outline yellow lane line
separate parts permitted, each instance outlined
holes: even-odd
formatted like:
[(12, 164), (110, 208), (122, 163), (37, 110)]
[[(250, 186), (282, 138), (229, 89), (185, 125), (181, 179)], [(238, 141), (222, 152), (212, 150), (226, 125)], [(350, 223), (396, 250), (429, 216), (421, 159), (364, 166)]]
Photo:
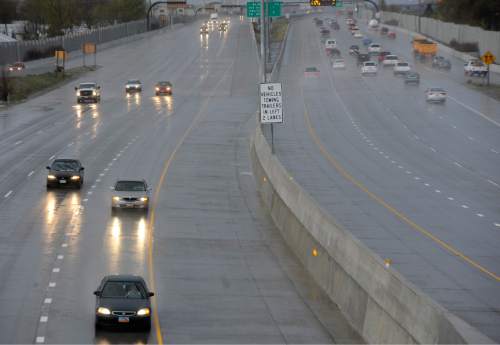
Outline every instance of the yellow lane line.
[[(304, 117), (307, 125), (309, 133), (322, 154), (334, 167), (341, 175), (370, 197), (412, 228), (429, 238), (454, 255), (460, 258), (472, 266), (495, 280), (500, 282), (500, 276), (490, 271), (449, 244), (439, 238), (427, 230), (410, 219), (400, 211), (389, 204), (383, 199), (369, 190), (369, 189), (347, 172), (347, 171), (328, 151), (323, 145), (311, 123), (310, 116), (304, 101)], [(304, 98), (303, 88), (301, 89), (303, 100)]]
[[(149, 230), (148, 243), (148, 272), (151, 290), (155, 291), (155, 284), (153, 246), (153, 240), (156, 209), (162, 187), (165, 179), (168, 174), (169, 169), (179, 149), (183, 144), (185, 140), (205, 112), (210, 100), (215, 92), (217, 91), (221, 83), (226, 77), (228, 72), (232, 67), (234, 63), (233, 61), (228, 67), (221, 78), (212, 90), (212, 94), (205, 100), (200, 109), (194, 118), (191, 124), (185, 131), (168, 159), (164, 164), (161, 175), (155, 189), (153, 200), (150, 206), (149, 219), (148, 226)], [(163, 338), (160, 324), (156, 299), (152, 299), (153, 311), (153, 322), (155, 329), (157, 341), (158, 344), (163, 344)]]

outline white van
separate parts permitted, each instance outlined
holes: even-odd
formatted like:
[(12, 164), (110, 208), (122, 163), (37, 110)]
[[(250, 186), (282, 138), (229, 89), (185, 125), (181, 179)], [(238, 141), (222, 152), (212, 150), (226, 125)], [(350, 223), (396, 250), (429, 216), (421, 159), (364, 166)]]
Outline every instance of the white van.
[(210, 16), (210, 20), (217, 20), (218, 18), (218, 13), (211, 13)]
[(336, 47), (336, 41), (333, 39), (327, 39), (325, 42), (325, 49), (335, 49)]

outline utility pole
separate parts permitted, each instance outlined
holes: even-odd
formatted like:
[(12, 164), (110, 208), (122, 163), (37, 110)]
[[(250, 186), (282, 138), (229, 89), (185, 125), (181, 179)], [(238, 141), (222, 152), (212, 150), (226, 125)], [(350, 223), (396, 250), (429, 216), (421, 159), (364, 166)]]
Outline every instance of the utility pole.
[(260, 53), (261, 59), (261, 82), (265, 83), (267, 81), (266, 74), (266, 46), (265, 42), (266, 32), (265, 7), (266, 3), (265, 0), (261, 0), (261, 5), (260, 28), (260, 45), (261, 55)]

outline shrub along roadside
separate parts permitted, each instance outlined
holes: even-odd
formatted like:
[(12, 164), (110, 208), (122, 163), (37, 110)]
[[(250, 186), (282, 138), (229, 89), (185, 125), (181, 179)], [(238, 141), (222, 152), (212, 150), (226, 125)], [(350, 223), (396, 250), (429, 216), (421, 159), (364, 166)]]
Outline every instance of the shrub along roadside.
[[(74, 79), (86, 72), (95, 69), (88, 67), (78, 67), (76, 68), (66, 70), (65, 73), (48, 72), (43, 74), (22, 76), (18, 77), (12, 77), (8, 79), (9, 102), (20, 102), (32, 95), (39, 92), (47, 91), (64, 83)], [(0, 94), (3, 94), (3, 88), (0, 82)]]

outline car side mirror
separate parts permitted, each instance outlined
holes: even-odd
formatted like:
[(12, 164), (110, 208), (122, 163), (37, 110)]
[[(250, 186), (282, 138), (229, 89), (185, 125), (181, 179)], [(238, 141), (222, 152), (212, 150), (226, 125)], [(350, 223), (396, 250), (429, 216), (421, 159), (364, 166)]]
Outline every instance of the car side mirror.
[(97, 89), (101, 89), (101, 87), (99, 86), (97, 86)]
[(97, 296), (101, 296), (101, 292), (97, 290), (92, 293)]
[(78, 89), (79, 88), (75, 86), (74, 88), (76, 92)]
[(51, 169), (50, 166), (46, 166), (46, 169), (49, 170)]
[(148, 294), (148, 297), (153, 297), (155, 295), (154, 292), (148, 292), (147, 296)]
[(85, 168), (84, 167), (80, 167), (80, 171), (83, 171)]

